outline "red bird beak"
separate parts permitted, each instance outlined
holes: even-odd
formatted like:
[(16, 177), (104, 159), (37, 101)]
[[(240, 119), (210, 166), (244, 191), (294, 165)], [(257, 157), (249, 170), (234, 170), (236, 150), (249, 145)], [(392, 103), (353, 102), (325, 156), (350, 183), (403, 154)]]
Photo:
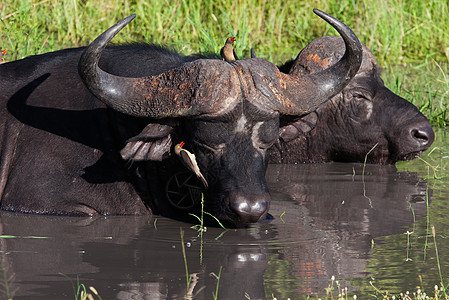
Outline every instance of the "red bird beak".
[(237, 41), (236, 40), (236, 39), (237, 38), (233, 37), (229, 39), (233, 42)]

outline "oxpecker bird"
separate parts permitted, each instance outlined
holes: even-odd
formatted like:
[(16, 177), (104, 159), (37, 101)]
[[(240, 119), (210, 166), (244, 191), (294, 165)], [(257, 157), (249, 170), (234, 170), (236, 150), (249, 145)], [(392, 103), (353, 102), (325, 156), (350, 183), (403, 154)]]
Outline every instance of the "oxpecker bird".
[(220, 54), (223, 59), (224, 60), (229, 62), (237, 60), (238, 58), (236, 54), (236, 52), (232, 45), (232, 43), (237, 39), (234, 37), (230, 37), (232, 38), (227, 38), (225, 43), (224, 47), (221, 48), (220, 53)]
[(6, 52), (6, 48), (5, 50), (1, 50), (1, 47), (0, 50), (0, 64), (4, 63), (5, 61), (3, 58), (3, 56)]
[(178, 155), (185, 166), (191, 171), (201, 180), (205, 187), (209, 186), (205, 178), (202, 174), (198, 166), (195, 155), (187, 150), (182, 148), (185, 142), (181, 142), (174, 147), (174, 151), (176, 155)]

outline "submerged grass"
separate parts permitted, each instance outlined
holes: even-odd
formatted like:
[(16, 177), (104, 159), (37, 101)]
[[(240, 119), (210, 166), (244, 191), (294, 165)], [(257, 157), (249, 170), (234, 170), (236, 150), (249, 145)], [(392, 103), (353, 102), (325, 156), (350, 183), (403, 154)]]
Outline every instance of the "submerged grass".
[(204, 194), (202, 194), (201, 199), (201, 212), (200, 216), (198, 216), (192, 213), (190, 213), (188, 214), (196, 218), (196, 219), (201, 223), (193, 226), (192, 227), (192, 228), (200, 232), (204, 232), (208, 229), (204, 226), (204, 214), (205, 214), (211, 217), (221, 228), (226, 230), (226, 229), (223, 224), (219, 221), (219, 219), (210, 213), (204, 210)]
[(444, 281), (441, 269), (440, 261), (439, 257), (437, 244), (436, 239), (435, 226), (432, 226), (432, 234), (435, 247), (436, 262), (437, 262), (438, 269), (440, 280), (441, 287), (443, 287), (443, 289), (442, 291), (447, 298), (446, 291), (446, 286), (444, 285)]
[(213, 292), (213, 299), (216, 300), (218, 299), (218, 296), (219, 286), (221, 274), (223, 268), (221, 265), (219, 271), (218, 275), (213, 274), (217, 281), (216, 286), (215, 292)]
[(93, 300), (95, 299), (93, 295), (95, 295), (98, 300), (102, 300), (101, 296), (99, 294), (95, 288), (91, 286), (88, 288), (82, 283), (80, 282), (79, 277), (77, 277), (76, 282), (66, 275), (62, 273), (58, 273), (67, 279), (71, 282), (74, 294), (75, 300)]
[[(184, 242), (184, 231), (180, 227), (180, 232), (182, 252), (184, 263), (185, 272), (186, 278), (186, 292), (185, 299), (193, 299), (205, 288), (203, 287), (199, 288), (197, 292), (193, 293), (198, 282), (198, 274), (194, 273), (195, 274), (189, 274), (188, 268), (187, 257)], [(211, 273), (210, 275), (214, 277), (217, 281), (216, 285), (215, 290), (212, 294), (213, 299), (218, 300), (218, 293), (221, 274), (222, 270), (222, 265), (220, 267), (218, 275)], [(202, 246), (202, 239), (201, 244)], [(201, 233), (202, 235), (202, 230)]]
[[(302, 298), (305, 299), (330, 300), (343, 300), (372, 299), (395, 300), (449, 300), (449, 296), (445, 292), (446, 289), (442, 286), (435, 285), (433, 291), (428, 293), (419, 286), (417, 286), (415, 291), (409, 291), (393, 294), (383, 290), (377, 286), (374, 281), (369, 281), (369, 285), (372, 287), (373, 291), (369, 296), (369, 298), (364, 298), (357, 296), (357, 293), (349, 292), (347, 287), (342, 286), (339, 280), (332, 276), (331, 281), (326, 289), (326, 296), (306, 296)], [(274, 296), (273, 300), (278, 300)]]
[[(184, 242), (184, 232), (181, 227), (180, 229), (180, 233), (181, 241), (182, 252), (184, 261), (185, 270), (186, 274), (186, 291), (189, 291), (190, 289), (190, 285), (192, 281), (192, 276), (189, 275), (187, 260), (187, 259)], [(185, 295), (188, 296), (190, 295)]]
[(135, 12), (138, 17), (121, 31), (113, 42), (138, 41), (169, 45), (185, 54), (210, 52), (217, 53), (228, 36), (237, 36), (235, 47), (239, 57), (248, 57), (250, 48), (254, 47), (258, 56), (279, 64), (295, 57), (302, 48), (313, 39), (321, 36), (338, 34), (331, 27), (312, 13), (313, 8), (319, 8), (339, 18), (354, 30), (362, 42), (369, 47), (385, 70), (386, 84), (400, 95), (410, 100), (422, 110), (436, 125), (445, 126), (448, 120), (447, 116), (449, 83), (447, 79), (449, 56), (449, 5), (446, 0), (378, 0), (342, 1), (332, 0), (298, 1), (288, 0), (284, 1), (258, 0), (235, 1), (149, 0), (140, 1), (130, 0), (23, 0), (23, 1), (0, 1), (0, 48), (8, 49), (4, 60), (10, 61), (33, 55), (65, 48), (86, 45), (102, 32), (120, 19)]
[(11, 288), (10, 284), (13, 280), (14, 279), (14, 275), (8, 275), (7, 270), (3, 262), (3, 256), (0, 256), (0, 291), (5, 300), (12, 300), (14, 292)]

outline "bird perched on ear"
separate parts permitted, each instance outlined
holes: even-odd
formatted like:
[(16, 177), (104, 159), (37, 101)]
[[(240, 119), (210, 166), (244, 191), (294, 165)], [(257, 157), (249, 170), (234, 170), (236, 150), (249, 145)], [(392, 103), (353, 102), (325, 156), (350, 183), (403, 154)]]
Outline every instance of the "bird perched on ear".
[(237, 60), (238, 58), (236, 54), (236, 52), (232, 45), (232, 43), (237, 39), (234, 37), (229, 37), (231, 38), (227, 38), (225, 43), (224, 47), (221, 48), (220, 53), (220, 54), (223, 59), (223, 60), (228, 61), (228, 62)]
[(178, 155), (185, 166), (191, 171), (201, 180), (205, 187), (209, 186), (205, 178), (202, 174), (197, 164), (195, 155), (187, 150), (182, 148), (185, 143), (181, 142), (174, 147), (174, 151), (176, 155)]

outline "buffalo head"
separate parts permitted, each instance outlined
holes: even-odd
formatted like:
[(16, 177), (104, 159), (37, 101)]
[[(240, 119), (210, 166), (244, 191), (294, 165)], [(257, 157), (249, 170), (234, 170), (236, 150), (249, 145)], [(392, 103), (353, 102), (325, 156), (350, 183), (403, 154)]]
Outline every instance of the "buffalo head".
[(346, 46), (345, 55), (332, 67), (310, 75), (282, 73), (274, 64), (259, 58), (240, 60), (231, 63), (216, 59), (198, 59), (157, 75), (139, 78), (119, 77), (105, 72), (98, 67), (99, 58), (107, 44), (134, 16), (129, 17), (116, 24), (101, 35), (86, 49), (79, 62), (79, 72), (88, 89), (109, 107), (124, 114), (147, 119), (149, 124), (139, 135), (128, 140), (121, 153), (124, 159), (139, 161), (155, 161), (164, 159), (172, 153), (175, 144), (184, 141), (188, 150), (194, 155), (201, 171), (209, 184), (204, 193), (206, 210), (220, 219), (236, 224), (256, 222), (265, 216), (269, 207), (270, 197), (264, 176), (267, 165), (267, 151), (278, 138), (280, 116), (300, 116), (311, 112), (341, 90), (356, 73), (360, 65), (362, 52), (360, 43), (354, 33), (340, 21), (316, 9), (317, 14), (333, 26), (342, 36)]
[[(415, 106), (386, 88), (380, 76), (380, 70), (374, 56), (367, 47), (363, 45), (363, 57), (361, 66), (357, 73), (345, 88), (311, 114), (295, 119), (285, 118), (281, 121), (280, 139), (270, 151), (270, 162), (322, 162), (331, 161), (354, 162), (363, 162), (368, 152), (367, 163), (391, 164), (401, 160), (413, 159), (430, 146), (434, 139), (434, 133), (428, 120)], [(294, 63), (287, 64), (280, 69), (301, 76), (314, 74), (330, 67), (342, 57), (345, 48), (344, 43), (339, 37), (323, 37), (315, 40), (302, 50)]]

